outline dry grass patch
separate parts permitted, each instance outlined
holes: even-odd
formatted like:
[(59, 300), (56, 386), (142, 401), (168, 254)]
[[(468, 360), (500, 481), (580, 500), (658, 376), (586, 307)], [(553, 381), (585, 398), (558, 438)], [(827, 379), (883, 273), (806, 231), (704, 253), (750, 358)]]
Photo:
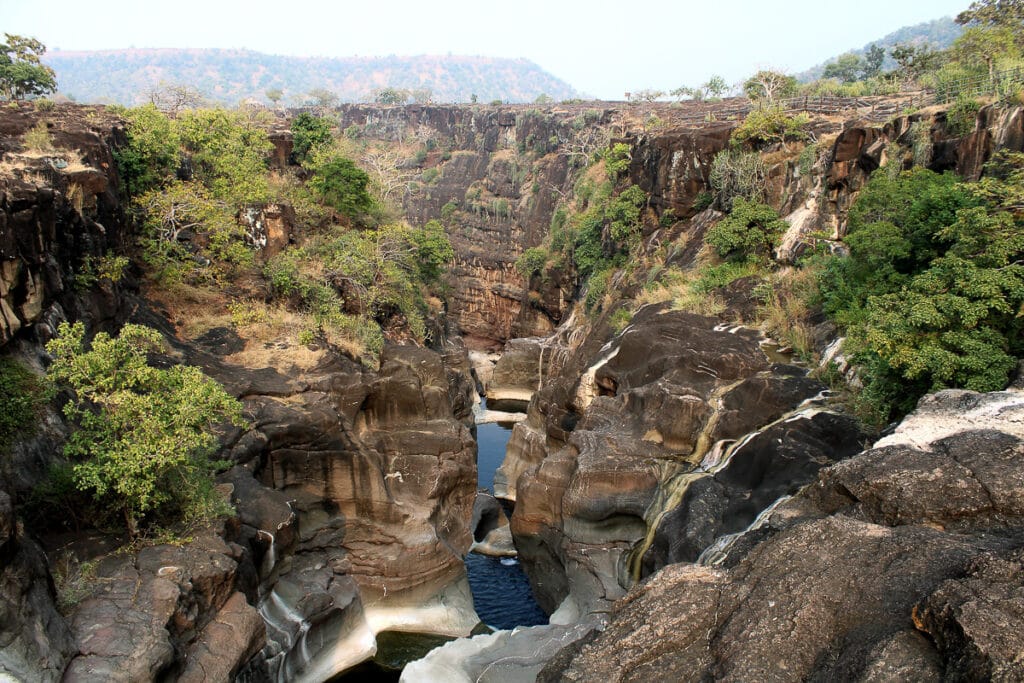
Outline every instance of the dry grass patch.
[(810, 267), (787, 267), (773, 274), (756, 292), (763, 301), (758, 313), (762, 326), (766, 333), (793, 349), (796, 354), (806, 360), (812, 359), (814, 354), (814, 340), (811, 326), (808, 322), (812, 312), (811, 308), (818, 295), (818, 271)]

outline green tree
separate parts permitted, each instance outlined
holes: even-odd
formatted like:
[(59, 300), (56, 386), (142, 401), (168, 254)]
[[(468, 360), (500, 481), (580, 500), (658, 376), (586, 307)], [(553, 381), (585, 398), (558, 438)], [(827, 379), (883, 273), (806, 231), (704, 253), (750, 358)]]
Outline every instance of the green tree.
[(956, 22), (961, 25), (1000, 28), (1010, 31), (1019, 46), (1024, 47), (1024, 0), (978, 0), (972, 2), (968, 9), (957, 15)]
[(745, 81), (743, 88), (745, 95), (753, 100), (763, 100), (771, 103), (796, 95), (798, 83), (796, 78), (780, 72), (771, 70), (760, 70)]
[(162, 338), (153, 328), (127, 324), (116, 338), (99, 332), (87, 349), (83, 324), (62, 323), (58, 335), (46, 345), (54, 360), (47, 373), (51, 381), (71, 392), (71, 399), (65, 404), (64, 414), (76, 427), (65, 448), (65, 455), (72, 461), (74, 483), (82, 491), (89, 491), (100, 504), (120, 514), (131, 537), (136, 537), (147, 516), (161, 521), (171, 515), (199, 516), (213, 504), (212, 474), (216, 465), (211, 459), (218, 446), (213, 428), (225, 420), (242, 427), (242, 405), (196, 367), (177, 365), (163, 370), (147, 364), (147, 354), (161, 350)]
[(438, 282), (446, 266), (454, 260), (455, 253), (450, 241), (447, 236), (443, 225), (438, 220), (430, 220), (420, 230), (411, 232), (411, 239), (417, 248), (416, 258), (417, 266), (421, 279), (426, 283)]
[(310, 158), (312, 152), (319, 148), (323, 148), (330, 144), (332, 137), (332, 124), (326, 119), (307, 112), (302, 112), (292, 121), (291, 128), (293, 136), (293, 153), (295, 160), (301, 163)]
[(691, 87), (683, 86), (672, 90), (669, 94), (678, 99), (685, 97), (689, 97), (695, 101), (701, 101), (717, 99), (722, 97), (729, 89), (728, 85), (723, 77), (714, 75), (706, 82), (696, 87)]
[(41, 95), (55, 91), (57, 86), (56, 75), (52, 68), (41, 63), (40, 58), (46, 51), (46, 47), (37, 39), (5, 33), (5, 42), (0, 45), (0, 91), (7, 99), (20, 100), (27, 96)]
[(1024, 237), (1017, 209), (1024, 177), (1024, 154), (1002, 154), (986, 170), (988, 177), (977, 183), (963, 183), (951, 174), (939, 175), (921, 168), (895, 177), (876, 172), (849, 213), (848, 257), (830, 260), (821, 281), (825, 310), (845, 328), (853, 354), (863, 368), (864, 392), (883, 420), (910, 410), (921, 394), (948, 386), (988, 391), (1002, 388), (1024, 350)]
[(852, 83), (860, 80), (866, 69), (866, 65), (858, 55), (851, 52), (841, 55), (832, 62), (825, 65), (823, 72), (823, 77), (828, 78), (837, 78), (845, 83)]
[(373, 207), (373, 200), (367, 189), (370, 180), (368, 174), (357, 166), (352, 160), (342, 157), (333, 157), (315, 167), (313, 177), (309, 183), (311, 189), (322, 201), (342, 214), (351, 218), (357, 218), (370, 212)]
[(187, 110), (175, 123), (185, 151), (191, 155), (197, 178), (207, 186), (215, 199), (226, 201), (237, 207), (247, 204), (263, 202), (270, 198), (267, 177), (267, 158), (272, 147), (266, 131), (247, 119), (241, 112), (218, 109)]
[(940, 58), (940, 53), (934, 50), (928, 45), (897, 44), (891, 48), (890, 54), (897, 63), (899, 73), (906, 81), (913, 81), (936, 66)]
[(388, 105), (396, 105), (403, 104), (408, 101), (410, 94), (408, 90), (392, 87), (388, 87), (380, 90), (375, 93), (374, 100), (376, 103)]
[(271, 88), (266, 90), (264, 94), (267, 99), (271, 102), (275, 108), (283, 97), (284, 93), (280, 88)]
[(810, 122), (809, 117), (803, 113), (792, 116), (787, 115), (780, 106), (768, 106), (750, 112), (745, 118), (742, 124), (736, 128), (732, 135), (733, 139), (741, 143), (749, 142), (756, 144), (788, 141), (793, 140), (806, 140), (808, 136), (805, 130)]
[(1018, 58), (1020, 54), (1012, 30), (1004, 26), (985, 27), (977, 26), (969, 26), (953, 45), (953, 51), (961, 61), (970, 66), (981, 66), (986, 70), (990, 79), (994, 79), (997, 60), (1001, 58)]
[(180, 163), (180, 140), (172, 121), (153, 104), (128, 110), (125, 115), (127, 122), (127, 144), (114, 149), (114, 156), (125, 190), (132, 196), (137, 196), (172, 179)]
[(338, 106), (340, 99), (337, 94), (323, 88), (316, 88), (308, 92), (309, 98), (309, 103), (313, 106), (323, 109), (330, 109)]
[(873, 78), (880, 75), (886, 54), (885, 48), (873, 43), (866, 50), (864, 58), (864, 78)]
[(734, 202), (731, 213), (709, 229), (704, 240), (714, 248), (718, 255), (731, 260), (762, 259), (769, 258), (778, 238), (789, 226), (785, 221), (781, 219), (776, 211), (766, 204), (737, 197)]

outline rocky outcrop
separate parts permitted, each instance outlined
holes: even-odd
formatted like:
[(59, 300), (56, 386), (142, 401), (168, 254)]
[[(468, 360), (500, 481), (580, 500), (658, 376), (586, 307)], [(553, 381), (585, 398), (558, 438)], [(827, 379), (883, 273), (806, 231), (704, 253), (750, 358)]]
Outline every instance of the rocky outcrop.
[(727, 146), (731, 132), (736, 126), (731, 123), (720, 123), (701, 129), (646, 134), (628, 142), (633, 143), (629, 170), (630, 180), (650, 195), (650, 205), (661, 215), (667, 212), (679, 220), (695, 215), (694, 203), (700, 193), (705, 192), (710, 185), (711, 164), (716, 154)]
[(579, 380), (556, 380), (533, 400), (529, 419), (515, 428), (503, 472), (517, 473), (512, 531), (539, 603), (549, 612), (569, 597), (584, 614), (622, 596), (631, 583), (671, 561), (693, 560), (717, 538), (744, 529), (767, 506), (812, 480), (819, 468), (857, 451), (857, 430), (852, 421), (814, 406), (792, 414), (801, 403), (818, 395), (824, 388), (793, 366), (772, 366), (759, 346), (759, 335), (752, 330), (719, 325), (715, 319), (650, 307), (636, 314), (630, 326), (596, 355)]
[[(0, 180), (0, 346), (11, 340), (22, 329), (46, 321), (52, 308), (101, 324), (115, 315), (118, 304), (115, 291), (110, 288), (90, 297), (76, 296), (93, 284), (81, 279), (88, 258), (98, 258), (109, 250), (122, 248), (124, 219), (117, 195), (117, 180), (109, 145), (124, 132), (112, 117), (100, 115), (91, 120), (79, 113), (61, 119), (53, 129), (54, 150), (48, 156), (19, 154), (9, 147), (42, 118), (28, 110), (20, 109), (16, 112), (5, 112), (0, 128), (4, 134), (4, 160), (13, 169)], [(37, 333), (47, 339), (45, 326)]]
[(98, 569), (93, 593), (73, 613), (71, 624), (79, 654), (71, 662), (64, 675), (65, 681), (149, 681), (179, 674), (186, 680), (208, 680), (219, 672), (229, 679), (265, 644), (264, 625), (256, 609), (249, 604), (239, 589), (238, 560), (243, 557), (243, 549), (212, 535), (180, 547), (155, 545), (128, 557), (109, 557)]
[(535, 392), (542, 387), (545, 382), (559, 371), (566, 349), (552, 338), (517, 338), (506, 343), (484, 386), (489, 409), (497, 410), (524, 409)]
[[(726, 569), (683, 563), (667, 566), (617, 605), (605, 630), (569, 647), (553, 660), (538, 680), (646, 680), (655, 674), (679, 679), (810, 680), (1016, 680), (1024, 673), (1018, 626), (1022, 622), (1020, 548), (1024, 540), (1024, 446), (1019, 434), (1024, 394), (1013, 392), (985, 395), (950, 390), (923, 399), (921, 410), (908, 419), (902, 434), (915, 434), (913, 443), (897, 432), (888, 443), (823, 470), (815, 484), (778, 507), (767, 525), (733, 547)], [(1003, 429), (977, 431), (970, 412), (986, 408), (1001, 415)], [(932, 439), (919, 438), (928, 423), (934, 430)]]
[[(474, 441), (464, 422), (471, 407), (462, 401), (452, 408), (462, 374), (452, 373), (437, 353), (414, 347), (386, 347), (379, 372), (372, 372), (342, 358), (325, 355), (321, 364), (297, 377), (287, 378), (273, 371), (257, 374), (238, 371), (207, 357), (208, 370), (244, 398), (255, 419), (255, 429), (240, 436), (232, 452), (239, 464), (230, 477), (240, 503), (239, 514), (265, 588), (259, 606), (268, 627), (269, 646), (247, 675), (284, 680), (323, 680), (375, 655), (377, 633), (392, 630), (431, 633), (450, 637), (467, 635), (479, 621), (473, 611), (462, 559), (473, 541), (470, 524), (476, 485)], [(266, 501), (254, 491), (263, 487), (271, 491)]]
[(38, 544), (20, 533), (10, 496), (0, 489), (0, 625), (0, 677), (11, 677), (16, 680), (58, 681), (75, 650), (71, 632), (63, 618), (56, 609), (56, 591), (50, 575), (46, 558)]

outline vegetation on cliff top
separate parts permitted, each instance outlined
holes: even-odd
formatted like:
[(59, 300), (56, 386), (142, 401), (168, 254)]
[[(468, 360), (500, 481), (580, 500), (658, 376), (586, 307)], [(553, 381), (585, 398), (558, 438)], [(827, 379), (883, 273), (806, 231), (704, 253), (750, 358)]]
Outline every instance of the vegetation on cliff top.
[(951, 174), (940, 175), (920, 168), (893, 177), (883, 172), (874, 175), (851, 210), (846, 240), (851, 255), (829, 261), (822, 282), (825, 310), (848, 330), (851, 351), (863, 368), (864, 398), (886, 418), (910, 411), (922, 394), (951, 386), (987, 392), (1002, 389), (1024, 352), (1024, 231), (1019, 212), (1024, 175), (1024, 155), (1003, 153), (990, 164), (988, 176), (978, 183), (963, 183)]
[[(140, 247), (152, 277), (162, 289), (205, 288), (218, 297), (229, 284), (265, 279), (275, 297), (268, 307), (284, 306), (303, 319), (290, 342), (294, 344), (325, 343), (371, 362), (384, 343), (385, 327), (399, 339), (405, 335), (422, 343), (429, 335), (430, 289), (439, 287), (443, 269), (453, 254), (439, 223), (416, 229), (399, 219), (391, 198), (406, 180), (398, 160), (365, 148), (341, 133), (331, 119), (306, 113), (294, 120), (295, 156), (304, 169), (270, 171), (266, 161), (271, 148), (266, 115), (243, 110), (206, 109), (186, 110), (172, 118), (151, 105), (123, 111), (128, 121), (128, 145), (115, 153), (134, 215), (141, 227)], [(244, 217), (271, 202), (295, 208), (295, 242), (263, 263), (257, 236), (249, 234)], [(231, 304), (233, 317), (241, 325), (270, 316), (270, 310), (256, 311), (257, 292)], [(370, 160), (364, 169), (352, 157)]]
[(48, 66), (41, 63), (41, 57), (46, 53), (46, 47), (37, 39), (4, 33), (4, 43), (0, 44), (0, 95), (13, 101), (56, 91), (57, 84), (54, 70)]

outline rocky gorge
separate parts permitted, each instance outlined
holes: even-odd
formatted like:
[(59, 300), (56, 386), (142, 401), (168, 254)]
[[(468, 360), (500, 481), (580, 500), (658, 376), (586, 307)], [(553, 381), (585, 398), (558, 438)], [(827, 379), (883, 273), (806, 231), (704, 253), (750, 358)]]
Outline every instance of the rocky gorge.
[[(0, 672), (16, 680), (327, 680), (371, 659), (401, 666), (407, 681), (644, 680), (658, 676), (686, 680), (1020, 680), (1024, 675), (1022, 555), (1024, 400), (1020, 380), (1002, 393), (947, 391), (927, 396), (912, 415), (877, 443), (809, 365), (759, 329), (742, 282), (732, 287), (721, 312), (709, 316), (641, 300), (640, 278), (612, 282), (608, 306), (586, 311), (584, 286), (566, 266), (523, 274), (516, 259), (545, 240), (561, 202), (589, 171), (579, 160), (617, 143), (629, 149), (623, 176), (643, 191), (641, 273), (659, 267), (696, 268), (703, 236), (723, 213), (695, 206), (736, 122), (690, 123), (684, 108), (597, 107), (342, 107), (337, 127), (384, 141), (419, 135), (434, 142), (422, 165), (437, 172), (404, 198), (404, 212), (414, 223), (443, 218), (455, 251), (445, 320), (429, 348), (387, 344), (373, 369), (329, 348), (258, 355), (229, 325), (193, 335), (131, 273), (117, 282), (75, 287), (83, 256), (128, 251), (131, 236), (111, 151), (124, 135), (123, 122), (103, 112), (69, 107), (51, 125), (58, 147), (78, 150), (81, 167), (61, 168), (55, 156), (22, 157), (16, 140), (37, 121), (29, 107), (0, 113), (4, 158), (15, 163), (0, 187), (0, 339), (4, 352), (41, 371), (47, 359), (42, 347), (63, 319), (86, 320), (95, 331), (144, 321), (168, 340), (161, 362), (197, 365), (243, 402), (249, 427), (223, 431), (219, 485), (235, 513), (181, 545), (156, 544), (100, 557), (86, 597), (59, 611), (53, 577), (58, 557), (53, 539), (26, 526), (20, 511), (58, 452), (69, 428), (51, 407), (36, 434), (15, 444), (3, 462), (0, 496)], [(931, 167), (975, 179), (996, 149), (1024, 150), (1024, 116), (1020, 107), (988, 107), (964, 137), (947, 134), (942, 108), (875, 122), (862, 110), (815, 119), (816, 155), (802, 165), (794, 152), (766, 162), (766, 199), (789, 223), (776, 258), (789, 263), (819, 238), (841, 243), (849, 207), (872, 171), (912, 152), (911, 127), (927, 125)], [(480, 393), (494, 410), (521, 410), (493, 485), (497, 497), (514, 503), (506, 532), (550, 624), (481, 634), (463, 560), (505, 513), (478, 500), (474, 406)], [(287, 210), (273, 209), (252, 243), (279, 250), (297, 228)], [(836, 328), (818, 319), (811, 344), (823, 356), (835, 342)], [(288, 165), (290, 137), (280, 132), (271, 164)], [(612, 318), (625, 302), (636, 302), (624, 325)]]

